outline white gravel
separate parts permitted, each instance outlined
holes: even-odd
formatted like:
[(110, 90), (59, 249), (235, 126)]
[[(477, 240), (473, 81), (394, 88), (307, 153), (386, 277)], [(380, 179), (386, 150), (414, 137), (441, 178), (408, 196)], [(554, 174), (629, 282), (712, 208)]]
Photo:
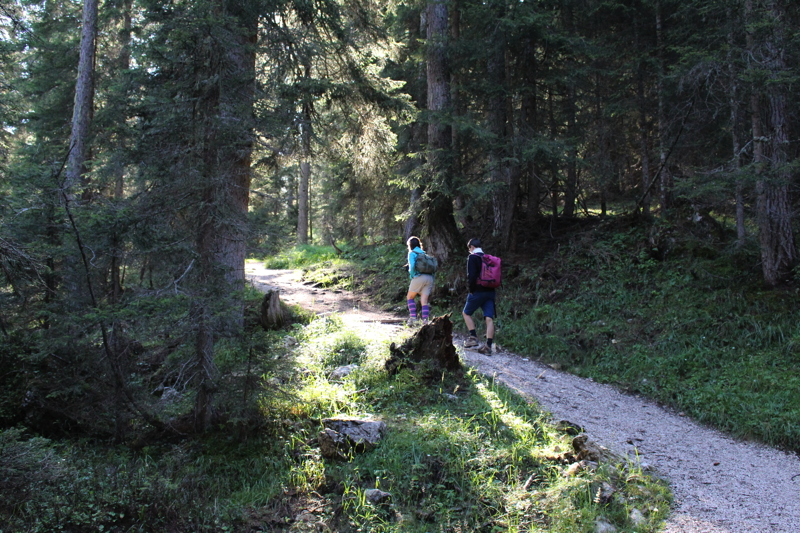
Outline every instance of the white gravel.
[[(706, 427), (641, 397), (624, 394), (614, 388), (558, 371), (546, 365), (506, 352), (486, 356), (470, 350), (462, 350), (464, 361), (483, 373), (536, 400), (543, 409), (551, 413), (554, 420), (567, 420), (584, 428), (590, 439), (623, 456), (634, 458), (668, 481), (675, 497), (673, 512), (663, 530), (667, 533), (800, 533), (800, 457), (755, 443), (738, 441), (718, 431)], [(260, 263), (247, 263), (247, 276), (256, 286), (280, 288), (283, 300), (322, 313), (336, 312), (367, 322), (397, 318), (364, 305), (352, 294), (314, 289), (299, 283), (297, 271), (266, 271)], [(455, 338), (460, 347), (464, 339)]]
[(673, 512), (663, 531), (670, 533), (800, 533), (800, 460), (797, 456), (756, 443), (738, 441), (718, 431), (708, 428), (639, 396), (624, 394), (612, 387), (555, 370), (548, 366), (510, 353), (497, 353), (489, 357), (465, 349), (464, 360), (481, 372), (536, 400), (543, 409), (551, 413), (554, 420), (567, 420), (584, 428), (589, 437), (620, 455), (636, 458), (670, 483), (675, 499)]

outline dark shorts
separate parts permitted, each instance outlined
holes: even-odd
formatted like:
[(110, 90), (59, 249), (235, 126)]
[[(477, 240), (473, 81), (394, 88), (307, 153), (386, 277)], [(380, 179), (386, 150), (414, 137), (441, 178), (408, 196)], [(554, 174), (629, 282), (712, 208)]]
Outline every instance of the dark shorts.
[(495, 314), (495, 291), (487, 291), (483, 292), (476, 292), (468, 295), (463, 311), (464, 314), (471, 316), (478, 308), (482, 309), (485, 318), (494, 318)]

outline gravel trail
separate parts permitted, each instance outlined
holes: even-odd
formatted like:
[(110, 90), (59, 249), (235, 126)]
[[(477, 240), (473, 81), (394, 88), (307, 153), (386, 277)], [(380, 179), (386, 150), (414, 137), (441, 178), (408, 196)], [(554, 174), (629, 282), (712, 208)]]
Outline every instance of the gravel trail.
[[(502, 350), (489, 357), (463, 348), (463, 338), (456, 336), (454, 342), (461, 350), (463, 360), (483, 373), (533, 399), (556, 420), (567, 420), (582, 427), (592, 440), (623, 456), (637, 457), (641, 463), (669, 482), (675, 498), (674, 507), (664, 529), (665, 533), (800, 533), (800, 460), (797, 456), (756, 443), (739, 441), (641, 397), (621, 393), (615, 388), (555, 370), (549, 366)], [(380, 311), (360, 301), (358, 297), (346, 292), (315, 289), (301, 283), (298, 271), (266, 270), (258, 263), (247, 263), (247, 276), (258, 288), (274, 287), (280, 289), (282, 300), (324, 314), (338, 311), (347, 320), (384, 323), (386, 328), (396, 330), (397, 317)]]

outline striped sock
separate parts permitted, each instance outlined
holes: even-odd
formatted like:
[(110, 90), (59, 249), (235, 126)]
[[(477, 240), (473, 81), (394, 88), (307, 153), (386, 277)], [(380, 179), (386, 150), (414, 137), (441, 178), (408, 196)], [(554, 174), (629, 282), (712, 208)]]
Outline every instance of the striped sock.
[(407, 302), (408, 307), (411, 319), (416, 319), (417, 315), (416, 310), (416, 304), (414, 299), (408, 299)]
[(423, 321), (427, 321), (429, 316), (429, 307), (427, 304), (423, 304), (421, 312), (422, 312), (422, 319)]

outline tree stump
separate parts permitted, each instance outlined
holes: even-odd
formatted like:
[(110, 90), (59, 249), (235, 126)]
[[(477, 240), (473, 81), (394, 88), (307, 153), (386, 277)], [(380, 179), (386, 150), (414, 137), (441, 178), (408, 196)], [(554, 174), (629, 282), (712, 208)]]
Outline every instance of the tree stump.
[(279, 290), (275, 289), (271, 289), (266, 292), (262, 301), (261, 306), (259, 321), (262, 326), (265, 330), (273, 330), (282, 328), (289, 322), (290, 314), (281, 300), (280, 301)]
[(384, 366), (391, 376), (395, 374), (401, 369), (407, 367), (425, 373), (428, 377), (437, 378), (443, 370), (452, 371), (462, 368), (452, 340), (452, 332), (453, 326), (449, 314), (444, 316), (435, 318), (432, 322), (421, 327), (417, 333), (408, 339), (399, 347), (392, 343), (390, 347), (391, 356)]

